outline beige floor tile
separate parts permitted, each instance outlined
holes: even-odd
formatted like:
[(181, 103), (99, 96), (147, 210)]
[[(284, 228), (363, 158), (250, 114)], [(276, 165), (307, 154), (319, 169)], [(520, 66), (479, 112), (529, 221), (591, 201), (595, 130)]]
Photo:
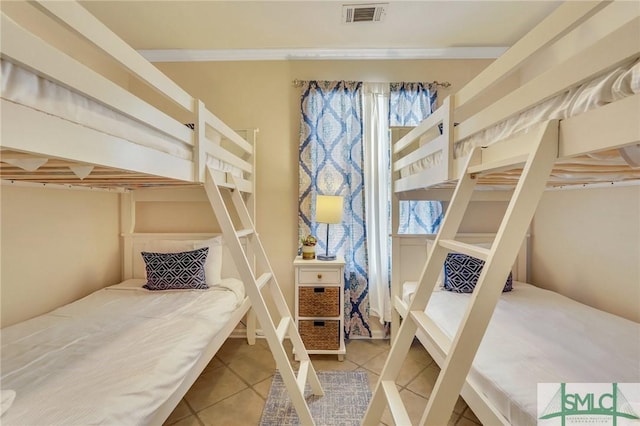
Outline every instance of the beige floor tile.
[(405, 386), (413, 380), (427, 368), (422, 362), (417, 361), (412, 358), (407, 357), (407, 358), (401, 368), (396, 383), (401, 386)]
[[(408, 355), (404, 361), (398, 377), (397, 383), (401, 386), (405, 386), (412, 380), (427, 366), (433, 364), (433, 361), (426, 351), (419, 342), (416, 341), (411, 347)], [(377, 355), (362, 365), (369, 370), (379, 375), (381, 373), (388, 356), (388, 350)]]
[[(423, 413), (427, 403), (427, 399), (423, 398), (416, 394), (406, 390), (404, 390), (399, 393), (404, 404), (412, 424), (419, 424), (419, 422)], [(390, 425), (395, 424), (387, 407), (380, 421)]]
[(417, 339), (414, 339), (411, 346), (407, 357), (419, 364), (422, 364), (426, 366), (434, 363), (432, 358), (427, 351)]
[(230, 362), (234, 358), (246, 355), (250, 355), (255, 352), (257, 348), (268, 351), (268, 344), (266, 348), (260, 344), (265, 339), (257, 339), (256, 344), (254, 345), (249, 345), (246, 339), (232, 338), (234, 339), (227, 339), (223, 345), (218, 351), (216, 357), (223, 361), (226, 364)]
[(273, 379), (273, 376), (272, 376), (268, 378), (267, 379), (255, 384), (252, 387), (262, 398), (266, 400), (267, 397), (270, 390)]
[(224, 366), (223, 362), (217, 357), (214, 357), (205, 368), (205, 372), (207, 370), (211, 370), (222, 367)]
[(192, 415), (188, 417), (181, 420), (180, 420), (172, 425), (173, 426), (202, 426), (202, 424), (198, 418), (194, 415)]
[(430, 396), (438, 376), (440, 370), (434, 363), (426, 368), (412, 380), (409, 383), (406, 387), (413, 392), (425, 398), (429, 398)]
[(451, 416), (448, 423), (447, 422), (447, 426), (452, 426), (456, 425), (461, 416), (460, 415), (460, 414), (454, 412)]
[(469, 407), (463, 412), (463, 416), (477, 424), (481, 424), (481, 422), (477, 417), (473, 411)]
[(477, 426), (481, 424), (479, 422), (477, 423), (467, 418), (468, 417), (461, 416), (456, 423), (456, 426)]
[(358, 368), (358, 365), (348, 360), (340, 361), (337, 360), (337, 356), (333, 356), (332, 358), (324, 358), (326, 357), (319, 358), (315, 355), (311, 355), (311, 360), (313, 365), (317, 372), (322, 371), (352, 371)]
[(257, 425), (260, 420), (264, 404), (264, 402), (258, 394), (251, 389), (247, 389), (222, 401), (204, 410), (198, 412), (197, 414), (201, 421), (206, 425), (244, 426), (249, 425)]
[(454, 412), (460, 414), (462, 414), (468, 406), (467, 405), (465, 401), (459, 396), (455, 404), (454, 408)]
[(206, 371), (199, 377), (185, 396), (186, 400), (195, 411), (199, 411), (248, 387), (242, 380), (227, 367), (223, 367), (214, 370)]
[(240, 356), (229, 361), (227, 366), (240, 377), (248, 383), (252, 385), (266, 379), (274, 374), (276, 370), (276, 365), (271, 353), (261, 350), (260, 353), (256, 349), (256, 353), (250, 356)]
[(347, 342), (346, 347), (346, 359), (360, 365), (364, 364), (380, 353), (386, 352), (389, 348), (388, 343), (385, 345), (380, 344), (381, 340), (358, 339), (354, 339)]
[(184, 418), (193, 414), (187, 405), (184, 400), (181, 400), (165, 422), (164, 425), (171, 425)]
[(379, 375), (382, 371), (382, 370), (387, 358), (387, 353), (383, 352), (375, 356), (371, 359), (362, 365), (365, 368)]

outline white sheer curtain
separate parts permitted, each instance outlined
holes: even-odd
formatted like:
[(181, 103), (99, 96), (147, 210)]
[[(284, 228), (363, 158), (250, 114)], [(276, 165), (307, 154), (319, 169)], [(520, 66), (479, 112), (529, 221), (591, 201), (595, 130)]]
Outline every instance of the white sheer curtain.
[(390, 278), (390, 194), (391, 187), (389, 126), (388, 128), (389, 106), (389, 83), (363, 83), (363, 133), (365, 157), (364, 166), (365, 212), (367, 227), (367, 239), (369, 258), (369, 294), (371, 314), (379, 317), (381, 323), (391, 321), (391, 311), (389, 286)]

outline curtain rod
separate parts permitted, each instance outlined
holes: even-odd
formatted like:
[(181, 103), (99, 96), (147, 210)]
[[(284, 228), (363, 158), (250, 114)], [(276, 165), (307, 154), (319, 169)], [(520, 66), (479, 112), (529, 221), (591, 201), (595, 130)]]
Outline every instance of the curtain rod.
[[(445, 81), (441, 82), (433, 80), (435, 81), (426, 82), (422, 82), (423, 84), (428, 85), (434, 85), (439, 86), (444, 88), (448, 88), (451, 87), (451, 83), (447, 81)], [(292, 82), (293, 86), (299, 88), (297, 87), (302, 87), (302, 85), (309, 82), (309, 80), (305, 80), (295, 79)]]

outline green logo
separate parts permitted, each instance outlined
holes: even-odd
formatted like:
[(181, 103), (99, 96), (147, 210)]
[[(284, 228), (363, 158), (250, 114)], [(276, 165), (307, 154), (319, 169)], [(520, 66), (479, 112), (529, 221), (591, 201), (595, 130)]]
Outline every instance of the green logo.
[[(566, 425), (568, 418), (572, 424), (586, 424), (601, 423), (608, 417), (614, 426), (617, 426), (619, 418), (634, 420), (640, 419), (625, 396), (620, 390), (617, 383), (611, 383), (611, 390), (602, 390), (601, 384), (572, 384), (572, 392), (567, 391), (567, 383), (561, 383), (558, 389), (540, 416), (540, 420), (559, 418), (562, 426)], [(600, 388), (594, 392), (595, 387)]]

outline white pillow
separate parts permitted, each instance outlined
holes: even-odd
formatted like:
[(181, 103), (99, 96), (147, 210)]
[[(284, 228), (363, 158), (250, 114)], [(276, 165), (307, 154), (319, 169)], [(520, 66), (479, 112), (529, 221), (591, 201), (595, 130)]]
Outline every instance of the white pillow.
[(194, 244), (193, 240), (153, 240), (147, 242), (144, 246), (144, 251), (154, 253), (176, 253), (188, 251), (192, 251), (194, 248)]
[(192, 249), (197, 249), (205, 247), (209, 248), (208, 255), (204, 266), (206, 283), (210, 286), (217, 285), (222, 281), (222, 263), (223, 241), (221, 235), (210, 239), (195, 243)]
[(13, 390), (0, 390), (0, 416), (4, 414), (8, 410), (12, 404), (16, 396), (16, 392)]

